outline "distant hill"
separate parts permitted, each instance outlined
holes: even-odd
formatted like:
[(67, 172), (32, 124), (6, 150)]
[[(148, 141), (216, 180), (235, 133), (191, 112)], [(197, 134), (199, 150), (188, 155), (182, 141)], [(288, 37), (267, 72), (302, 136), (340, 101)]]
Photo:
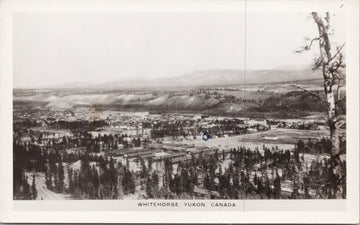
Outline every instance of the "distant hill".
[(247, 84), (261, 84), (277, 82), (283, 82), (314, 79), (321, 78), (320, 74), (309, 70), (296, 70), (292, 71), (282, 70), (250, 70), (246, 71), (240, 70), (201, 70), (173, 77), (151, 79), (121, 80), (89, 86), (92, 88), (117, 89), (115, 88), (136, 88), (175, 87), (185, 87), (208, 86), (223, 86)]
[(121, 79), (110, 82), (96, 84), (87, 82), (72, 82), (50, 86), (41, 86), (27, 87), (33, 89), (77, 89), (75, 88), (84, 89), (112, 89), (143, 88), (192, 87), (196, 87), (200, 86), (204, 87), (213, 86), (227, 86), (249, 84), (262, 84), (284, 82), (288, 82), (318, 79), (322, 78), (319, 72), (313, 72), (311, 69), (289, 70), (285, 69), (265, 70), (246, 70), (246, 74), (244, 70), (201, 70), (176, 76), (151, 79), (146, 78), (142, 79), (127, 79), (121, 80)]

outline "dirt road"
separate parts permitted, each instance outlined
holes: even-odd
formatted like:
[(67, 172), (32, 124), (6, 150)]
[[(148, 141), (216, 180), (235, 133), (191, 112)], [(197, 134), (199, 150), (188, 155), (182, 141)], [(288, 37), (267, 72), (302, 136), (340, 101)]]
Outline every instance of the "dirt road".
[[(67, 196), (68, 195), (56, 193), (47, 189), (45, 182), (45, 177), (44, 173), (36, 172), (35, 175), (35, 183), (37, 191), (37, 199), (35, 200), (65, 200)], [(31, 187), (33, 173), (29, 172), (27, 174), (28, 178), (28, 182), (30, 185)]]

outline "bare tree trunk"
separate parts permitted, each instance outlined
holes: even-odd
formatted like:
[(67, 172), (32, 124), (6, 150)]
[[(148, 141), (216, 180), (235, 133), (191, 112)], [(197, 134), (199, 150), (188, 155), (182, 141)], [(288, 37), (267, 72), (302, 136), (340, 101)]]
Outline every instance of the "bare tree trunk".
[[(340, 141), (341, 135), (340, 127), (343, 121), (339, 120), (337, 113), (336, 102), (333, 90), (333, 85), (334, 87), (336, 77), (329, 70), (329, 65), (331, 60), (333, 59), (331, 55), (331, 47), (328, 34), (330, 16), (327, 14), (324, 20), (318, 16), (318, 14), (314, 12), (312, 15), (318, 27), (319, 37), (319, 42), (321, 61), (322, 70), (324, 82), (324, 90), (326, 98), (327, 104), (328, 123), (330, 130), (330, 138), (332, 143), (331, 156), (331, 167), (333, 174), (329, 178), (330, 185), (330, 189), (329, 198), (336, 198), (339, 187), (341, 185), (340, 181), (344, 179), (345, 174), (341, 165), (340, 155), (341, 153), (340, 145)], [(338, 91), (337, 91), (339, 96), (339, 89)]]

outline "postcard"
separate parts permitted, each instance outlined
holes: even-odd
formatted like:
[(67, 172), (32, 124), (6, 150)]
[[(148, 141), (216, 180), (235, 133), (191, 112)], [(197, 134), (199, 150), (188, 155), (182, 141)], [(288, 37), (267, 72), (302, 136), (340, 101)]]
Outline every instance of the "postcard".
[(1, 53), (0, 100), (0, 166), (0, 222), (128, 222), (177, 223), (359, 223), (359, 3), (351, 0), (337, 1), (259, 1), (201, 1), (87, 1), (3, 0), (0, 4)]

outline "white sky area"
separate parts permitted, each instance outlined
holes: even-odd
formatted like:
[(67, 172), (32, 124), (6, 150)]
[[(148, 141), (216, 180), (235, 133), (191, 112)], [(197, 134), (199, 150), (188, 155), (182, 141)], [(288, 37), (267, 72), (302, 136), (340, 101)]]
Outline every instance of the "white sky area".
[[(302, 54), (293, 53), (296, 49), (305, 44), (305, 37), (314, 37), (317, 33), (316, 25), (307, 13), (246, 13), (246, 33), (245, 29), (245, 14), (237, 13), (217, 13), (211, 12), (191, 13), (47, 13), (22, 12), (14, 15), (14, 87), (42, 87), (76, 82), (87, 83), (98, 83), (122, 80), (176, 76), (198, 70), (225, 69), (245, 69), (245, 34), (246, 36), (246, 70), (295, 68), (299, 66), (310, 65), (314, 57), (318, 52), (318, 44), (314, 43), (313, 50)], [(334, 30), (334, 40), (339, 43), (343, 43), (345, 39), (345, 19), (340, 10), (332, 19)]]

